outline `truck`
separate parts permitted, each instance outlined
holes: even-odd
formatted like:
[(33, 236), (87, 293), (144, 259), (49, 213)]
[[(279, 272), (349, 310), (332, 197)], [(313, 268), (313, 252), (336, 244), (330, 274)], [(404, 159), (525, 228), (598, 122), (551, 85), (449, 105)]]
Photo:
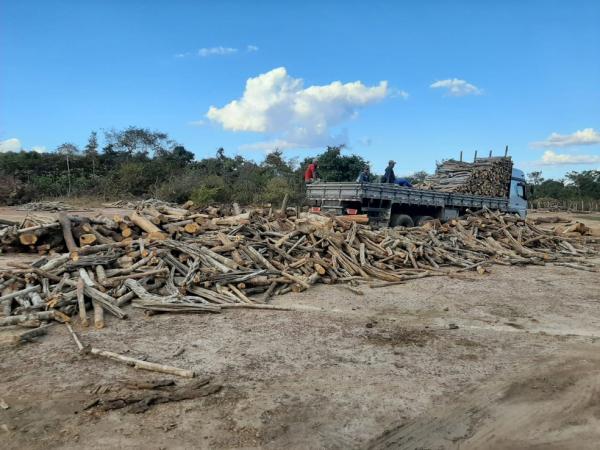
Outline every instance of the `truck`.
[(528, 188), (523, 171), (513, 167), (508, 197), (490, 197), (450, 192), (443, 192), (398, 186), (394, 184), (346, 182), (317, 182), (307, 185), (306, 201), (312, 212), (331, 213), (336, 215), (367, 214), (370, 223), (376, 226), (418, 226), (429, 220), (438, 219), (445, 221), (461, 216), (468, 210), (474, 211), (486, 208), (503, 212), (516, 213), (525, 219), (527, 212), (527, 202)]

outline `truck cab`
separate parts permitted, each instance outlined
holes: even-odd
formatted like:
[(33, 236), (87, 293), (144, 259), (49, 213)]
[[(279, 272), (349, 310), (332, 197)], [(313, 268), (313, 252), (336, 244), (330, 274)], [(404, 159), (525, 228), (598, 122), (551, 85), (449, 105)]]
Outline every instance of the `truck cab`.
[(512, 168), (512, 174), (509, 195), (508, 211), (512, 213), (518, 213), (522, 218), (526, 218), (528, 202), (527, 201), (527, 197), (528, 191), (524, 173), (521, 169)]

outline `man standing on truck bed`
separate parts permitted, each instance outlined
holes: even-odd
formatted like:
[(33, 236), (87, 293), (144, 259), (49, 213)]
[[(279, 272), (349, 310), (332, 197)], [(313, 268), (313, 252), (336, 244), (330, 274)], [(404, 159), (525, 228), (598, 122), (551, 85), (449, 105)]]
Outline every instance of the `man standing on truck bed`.
[(314, 182), (318, 180), (319, 179), (319, 175), (317, 170), (318, 166), (318, 160), (315, 158), (311, 164), (309, 164), (305, 172), (304, 176), (304, 180), (306, 184), (309, 184)]
[(395, 165), (395, 161), (391, 160), (390, 160), (384, 174), (382, 179), (382, 183), (391, 183), (391, 184), (395, 183), (396, 179), (393, 169)]
[(366, 183), (371, 181), (371, 176), (369, 166), (365, 166), (359, 174), (356, 180), (357, 183)]

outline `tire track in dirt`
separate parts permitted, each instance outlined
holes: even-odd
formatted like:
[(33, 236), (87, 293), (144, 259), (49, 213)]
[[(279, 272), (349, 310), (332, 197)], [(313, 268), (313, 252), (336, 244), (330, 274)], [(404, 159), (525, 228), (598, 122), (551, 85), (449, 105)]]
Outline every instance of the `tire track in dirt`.
[(475, 449), (486, 448), (503, 449), (526, 448), (562, 449), (566, 448), (589, 449), (596, 448), (600, 438), (600, 357), (597, 346), (581, 347), (575, 352), (564, 353), (541, 365), (530, 367), (507, 380), (493, 380), (450, 401), (445, 405), (431, 409), (412, 420), (388, 430), (368, 444), (368, 449)]

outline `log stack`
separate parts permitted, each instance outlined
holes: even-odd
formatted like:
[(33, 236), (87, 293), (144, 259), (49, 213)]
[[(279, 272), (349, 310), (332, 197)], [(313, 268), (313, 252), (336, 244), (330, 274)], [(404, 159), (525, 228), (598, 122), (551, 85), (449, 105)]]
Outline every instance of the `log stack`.
[[(59, 222), (43, 224), (45, 232), (63, 236), (62, 247), (66, 253), (46, 254), (31, 264), (13, 263), (11, 270), (0, 270), (0, 326), (13, 325), (36, 327), (46, 322), (75, 320), (77, 316), (82, 326), (91, 325), (102, 329), (110, 316), (122, 320), (129, 316), (124, 307), (129, 303), (150, 313), (218, 313), (227, 308), (274, 309), (275, 305), (265, 305), (273, 296), (303, 291), (318, 283), (352, 285), (354, 290), (359, 283), (369, 283), (373, 287), (402, 283), (410, 279), (449, 275), (471, 270), (485, 273), (491, 265), (543, 265), (551, 263), (593, 272), (599, 269), (585, 258), (599, 254), (590, 244), (594, 238), (566, 236), (542, 230), (514, 215), (504, 215), (486, 210), (443, 224), (432, 220), (422, 227), (403, 229), (374, 229), (360, 223), (305, 213), (297, 217), (247, 211), (234, 216), (211, 218), (209, 214), (169, 207), (156, 210), (154, 216), (143, 211), (136, 212), (146, 220), (120, 217), (87, 219), (82, 217), (62, 215)], [(84, 245), (82, 237), (87, 234), (103, 238)], [(125, 239), (118, 231), (131, 230), (131, 235)], [(158, 237), (154, 225), (162, 234)], [(84, 233), (78, 236), (77, 227)]]
[(423, 189), (429, 189), (444, 192), (452, 192), (492, 197), (508, 197), (512, 173), (512, 161), (510, 157), (491, 157), (489, 158), (478, 158), (472, 163), (462, 161), (448, 160), (438, 164), (435, 174), (426, 178), (423, 184), (417, 187)]

